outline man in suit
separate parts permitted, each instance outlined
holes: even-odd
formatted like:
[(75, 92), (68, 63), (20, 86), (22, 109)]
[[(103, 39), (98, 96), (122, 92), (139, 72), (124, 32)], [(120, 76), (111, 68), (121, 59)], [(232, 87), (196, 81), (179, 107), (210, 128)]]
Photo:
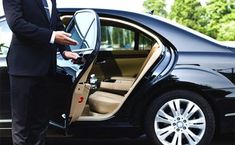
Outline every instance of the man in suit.
[(56, 65), (56, 53), (58, 48), (65, 59), (75, 59), (79, 56), (75, 53), (71, 52), (64, 47), (64, 45), (77, 45), (76, 41), (70, 38), (70, 34), (63, 32), (64, 27), (58, 16), (56, 8), (56, 0), (3, 0), (3, 6), (8, 24), (13, 33), (12, 39), (9, 51), (7, 56), (8, 70), (10, 78), (11, 96), (12, 122), (12, 137), (14, 145), (45, 145), (45, 135), (48, 124), (47, 110), (49, 105), (46, 100), (47, 100), (46, 91), (44, 89), (49, 77), (55, 73)]

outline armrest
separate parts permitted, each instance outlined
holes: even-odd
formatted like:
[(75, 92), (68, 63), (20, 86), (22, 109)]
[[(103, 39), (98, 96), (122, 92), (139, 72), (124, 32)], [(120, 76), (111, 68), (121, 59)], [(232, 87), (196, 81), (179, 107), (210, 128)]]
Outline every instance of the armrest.
[(104, 81), (100, 83), (100, 88), (108, 89), (113, 90), (128, 91), (129, 91), (129, 90), (134, 82), (135, 78), (116, 77), (112, 77), (111, 80), (113, 81)]
[(131, 77), (111, 77), (111, 80), (119, 80), (123, 81), (121, 80), (126, 81), (130, 81), (134, 82), (135, 78)]

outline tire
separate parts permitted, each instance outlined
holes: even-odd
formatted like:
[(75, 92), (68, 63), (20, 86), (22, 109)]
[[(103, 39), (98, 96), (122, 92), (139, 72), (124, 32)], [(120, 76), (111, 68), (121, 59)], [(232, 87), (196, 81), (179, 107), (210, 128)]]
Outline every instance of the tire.
[(175, 90), (166, 93), (155, 99), (149, 107), (146, 115), (145, 122), (145, 130), (147, 135), (155, 145), (209, 145), (212, 139), (214, 134), (215, 126), (214, 115), (210, 106), (204, 98), (200, 95), (190, 91), (182, 90)]

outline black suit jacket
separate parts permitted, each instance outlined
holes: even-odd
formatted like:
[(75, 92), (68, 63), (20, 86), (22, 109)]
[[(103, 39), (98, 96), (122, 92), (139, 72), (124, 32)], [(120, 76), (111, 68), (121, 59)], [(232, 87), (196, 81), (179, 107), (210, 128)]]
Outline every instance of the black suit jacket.
[(13, 33), (12, 39), (7, 58), (8, 68), (9, 74), (13, 75), (22, 76), (41, 76), (45, 75), (50, 71), (55, 70), (56, 60), (56, 56), (57, 46), (62, 53), (66, 48), (60, 45), (50, 44), (51, 35), (53, 31), (58, 30), (64, 30), (63, 25), (58, 16), (56, 6), (56, 1), (52, 0), (52, 13), (50, 21), (48, 19), (44, 8), (41, 0), (3, 0), (3, 4), (6, 18), (9, 26)]

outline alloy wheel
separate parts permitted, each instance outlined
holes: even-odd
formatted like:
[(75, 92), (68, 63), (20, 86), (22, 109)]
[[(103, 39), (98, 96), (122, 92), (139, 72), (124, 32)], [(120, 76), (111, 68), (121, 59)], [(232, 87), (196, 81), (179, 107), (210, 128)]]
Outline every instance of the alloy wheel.
[(198, 105), (191, 101), (186, 99), (174, 99), (165, 103), (157, 112), (154, 122), (154, 127), (156, 135), (160, 142), (165, 145), (195, 145), (199, 143), (203, 137), (204, 134), (206, 129), (206, 121), (205, 116), (202, 110)]

